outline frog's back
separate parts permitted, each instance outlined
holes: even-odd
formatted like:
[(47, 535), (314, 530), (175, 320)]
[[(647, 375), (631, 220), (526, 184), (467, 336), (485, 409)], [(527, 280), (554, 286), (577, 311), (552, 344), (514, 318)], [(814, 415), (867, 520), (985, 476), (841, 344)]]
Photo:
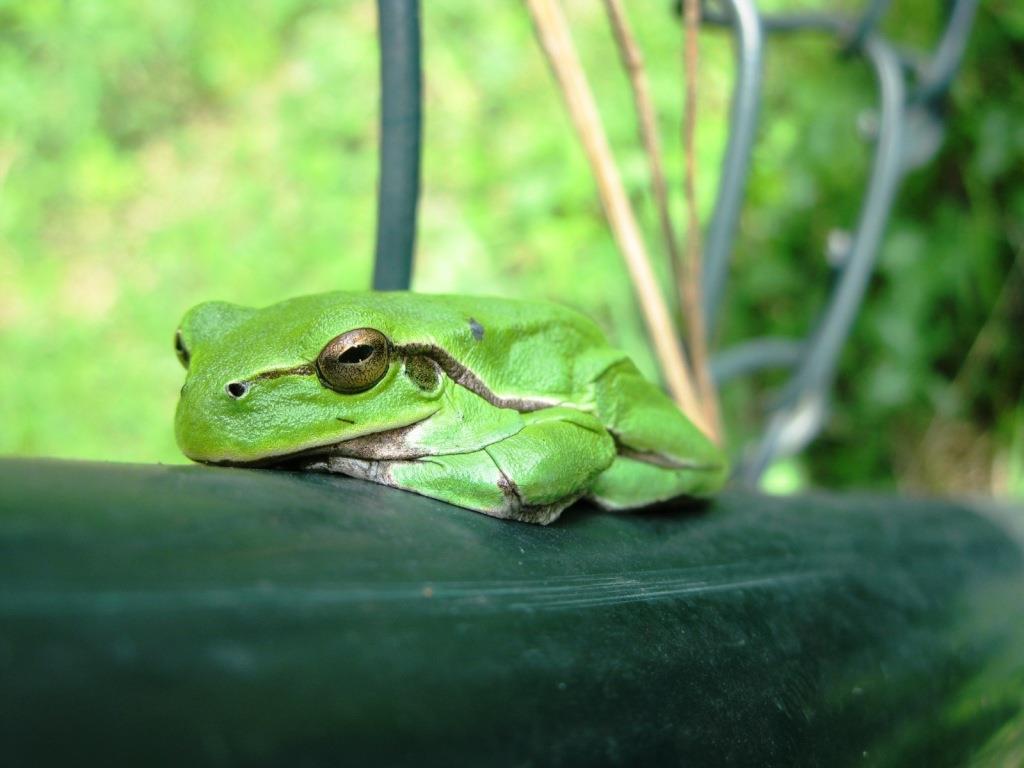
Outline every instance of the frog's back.
[[(448, 354), (478, 377), (493, 393), (505, 398), (532, 398), (582, 405), (591, 385), (608, 368), (629, 358), (611, 347), (595, 323), (578, 312), (556, 304), (483, 297), (402, 293), (336, 293), (295, 299), (321, 305), (319, 330), (310, 341), (311, 350), (336, 334), (354, 327), (368, 326), (380, 329), (398, 346), (426, 345)], [(295, 313), (309, 317), (307, 312)]]
[[(722, 452), (686, 417), (659, 387), (644, 378), (626, 354), (611, 347), (596, 324), (581, 314), (555, 304), (458, 296), (419, 296), (392, 294), (410, 299), (404, 305), (424, 317), (434, 317), (436, 323), (423, 323), (420, 327), (434, 336), (420, 334), (417, 343), (435, 343), (453, 353), (498, 396), (509, 398), (540, 398), (591, 412), (614, 437), (621, 456), (617, 472), (624, 472), (631, 478), (627, 486), (628, 499), (670, 497), (684, 491), (703, 496), (722, 485), (727, 466)], [(601, 500), (610, 507), (622, 506), (613, 493)], [(650, 488), (633, 488), (636, 482), (652, 484)], [(622, 470), (623, 463), (632, 469)]]

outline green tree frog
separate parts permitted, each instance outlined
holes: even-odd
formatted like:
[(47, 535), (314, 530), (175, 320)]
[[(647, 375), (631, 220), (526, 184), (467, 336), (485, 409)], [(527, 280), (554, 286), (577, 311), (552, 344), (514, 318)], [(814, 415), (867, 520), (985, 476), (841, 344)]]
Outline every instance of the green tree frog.
[(629, 510), (678, 496), (705, 497), (720, 489), (728, 469), (721, 451), (679, 411), (661, 389), (644, 379), (628, 356), (610, 346), (594, 323), (578, 313), (553, 304), (487, 298), (380, 292), (338, 292), (294, 298), (259, 310), (216, 301), (198, 305), (186, 314), (175, 336), (176, 352), (187, 372), (174, 423), (181, 451), (197, 462), (234, 466), (279, 466), (344, 474), (414, 492), (500, 518), (547, 524), (577, 499), (587, 498), (610, 510)]

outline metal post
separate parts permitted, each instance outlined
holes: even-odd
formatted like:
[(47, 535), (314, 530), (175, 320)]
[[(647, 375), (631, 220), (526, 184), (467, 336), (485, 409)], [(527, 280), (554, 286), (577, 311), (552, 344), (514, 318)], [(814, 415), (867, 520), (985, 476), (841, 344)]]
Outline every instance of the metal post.
[(410, 285), (415, 238), (420, 172), (421, 112), (421, 65), (419, 0), (378, 0), (381, 104), (380, 117), (380, 154), (376, 249), (373, 285), (374, 290), (404, 290)]
[(921, 82), (910, 99), (915, 102), (924, 102), (940, 97), (948, 88), (960, 64), (978, 6), (978, 0), (957, 0), (953, 4), (948, 23), (935, 52), (922, 75)]
[(737, 51), (737, 70), (730, 119), (731, 127), (713, 217), (709, 228), (705, 253), (702, 291), (704, 300), (705, 324), (709, 339), (713, 336), (717, 311), (723, 291), (748, 173), (757, 124), (761, 89), (763, 46), (761, 22), (753, 0), (726, 0), (735, 31)]
[(824, 403), (836, 369), (840, 353), (862, 300), (903, 171), (902, 147), (905, 122), (905, 83), (899, 59), (893, 47), (876, 37), (868, 37), (864, 49), (875, 70), (881, 94), (879, 131), (874, 163), (854, 241), (831, 299), (806, 348), (804, 357), (767, 429), (750, 462), (740, 472), (747, 481), (755, 481), (776, 456), (799, 450), (816, 434), (824, 417)]

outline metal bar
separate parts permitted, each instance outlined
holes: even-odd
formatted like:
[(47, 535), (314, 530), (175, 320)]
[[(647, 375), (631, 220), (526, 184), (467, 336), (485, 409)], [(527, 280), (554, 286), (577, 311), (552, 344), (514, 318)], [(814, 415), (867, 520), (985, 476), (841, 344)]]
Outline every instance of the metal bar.
[(762, 23), (765, 30), (771, 33), (783, 33), (807, 31), (818, 31), (842, 34), (853, 27), (854, 22), (844, 16), (832, 13), (807, 11), (803, 13), (795, 13), (775, 14), (762, 16)]
[(961, 62), (978, 5), (978, 0), (955, 0), (946, 28), (934, 54), (926, 66), (918, 86), (911, 96), (911, 102), (924, 102), (933, 100), (946, 92)]
[(849, 253), (828, 310), (810, 344), (805, 365), (799, 375), (807, 385), (819, 386), (831, 378), (842, 346), (862, 301), (900, 181), (902, 168), (901, 157), (904, 124), (905, 92), (904, 79), (900, 63), (892, 47), (878, 38), (870, 38), (865, 44), (865, 50), (878, 78), (881, 100), (879, 128), (874, 163), (862, 211)]
[[(827, 32), (840, 34), (853, 28), (856, 22), (844, 15), (830, 12), (807, 11), (805, 12), (768, 13), (760, 14), (761, 27), (764, 33), (790, 33), (808, 31)], [(702, 12), (702, 22), (716, 26), (732, 26), (732, 15), (716, 8), (705, 8)]]
[(838, 363), (839, 355), (862, 301), (903, 170), (902, 145), (905, 122), (905, 84), (900, 60), (893, 47), (876, 37), (868, 37), (864, 50), (875, 71), (880, 91), (880, 123), (873, 166), (860, 217), (851, 248), (829, 302), (807, 346), (804, 359), (783, 395), (780, 408), (771, 417), (765, 435), (751, 457), (741, 469), (741, 477), (754, 483), (775, 457), (801, 449), (817, 432), (824, 417), (824, 403)]
[(751, 155), (757, 127), (763, 65), (763, 37), (759, 15), (753, 0), (724, 0), (728, 6), (735, 32), (737, 63), (730, 118), (731, 128), (721, 171), (721, 177), (704, 255), (702, 292), (707, 336), (713, 338), (718, 310), (725, 287), (733, 243), (738, 226), (740, 210), (750, 166)]
[(876, 28), (890, 5), (891, 0), (870, 0), (867, 8), (863, 14), (858, 18), (844, 43), (844, 50), (848, 53), (860, 50), (869, 38), (873, 36)]
[(419, 1), (415, 0), (378, 0), (381, 104), (380, 117), (380, 154), (376, 246), (373, 286), (375, 290), (404, 290), (410, 286), (415, 241), (420, 172), (421, 114), (421, 54)]
[(720, 386), (735, 378), (768, 368), (789, 367), (796, 366), (801, 360), (805, 342), (801, 340), (768, 337), (746, 341), (719, 353), (713, 360), (711, 365), (713, 378), (716, 384)]

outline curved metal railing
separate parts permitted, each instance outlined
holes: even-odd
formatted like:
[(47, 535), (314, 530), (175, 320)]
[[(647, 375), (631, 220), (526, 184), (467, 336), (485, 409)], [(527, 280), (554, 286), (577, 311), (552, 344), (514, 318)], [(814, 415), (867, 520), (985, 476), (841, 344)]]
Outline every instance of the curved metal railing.
[[(755, 484), (773, 460), (802, 450), (819, 434), (827, 419), (829, 397), (842, 350), (860, 308), (904, 172), (927, 162), (942, 141), (939, 108), (959, 67), (979, 0), (955, 0), (949, 3), (945, 26), (932, 53), (910, 52), (888, 41), (880, 31), (890, 0), (870, 0), (859, 18), (824, 12), (760, 14), (754, 0), (721, 0), (721, 5), (704, 8), (704, 19), (711, 25), (731, 28), (736, 44), (736, 75), (732, 98), (729, 137), (721, 168), (715, 204), (706, 239), (702, 292), (709, 338), (714, 338), (722, 298), (727, 289), (729, 268), (759, 119), (763, 74), (763, 53), (767, 39), (799, 33), (825, 34), (836, 38), (838, 52), (846, 61), (865, 59), (874, 69), (879, 94), (878, 121), (871, 171), (855, 229), (833, 255), (838, 262), (838, 275), (827, 301), (805, 339), (754, 338), (718, 353), (711, 365), (718, 384), (768, 368), (790, 369), (791, 376), (766, 416), (763, 432), (748, 446), (737, 468), (740, 479)], [(419, 0), (378, 0), (381, 49), (381, 148), (377, 243), (374, 289), (408, 289), (411, 275), (419, 181), (421, 126)]]

